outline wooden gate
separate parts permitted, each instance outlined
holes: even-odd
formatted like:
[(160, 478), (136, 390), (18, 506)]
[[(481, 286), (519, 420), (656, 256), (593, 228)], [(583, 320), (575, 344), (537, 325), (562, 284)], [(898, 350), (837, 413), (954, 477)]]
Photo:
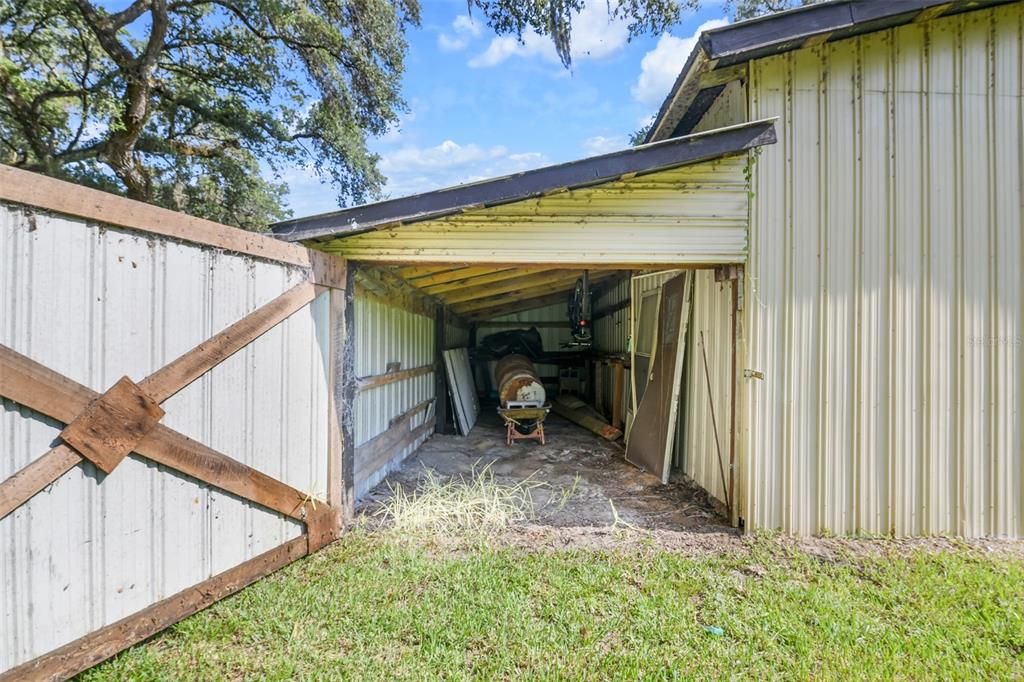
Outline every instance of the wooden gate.
[[(265, 237), (47, 178), (0, 166), (2, 298), (6, 303), (0, 336), (0, 396), (8, 407), (4, 443), (16, 451), (4, 454), (0, 492), (0, 528), (6, 541), (0, 577), (13, 584), (0, 640), (0, 679), (64, 678), (90, 667), (338, 537), (351, 504), (351, 435), (344, 402), (355, 380), (345, 368), (346, 267), (342, 260)], [(196, 307), (239, 306), (239, 296), (250, 302), (244, 314), (142, 378), (115, 366), (118, 354), (132, 360), (131, 337), (149, 335), (152, 348), (174, 346), (195, 330), (168, 309), (192, 310), (176, 283), (200, 292)], [(83, 559), (104, 567), (126, 557), (139, 577), (126, 587), (140, 595), (122, 601), (90, 593), (79, 597), (86, 615), (76, 615), (76, 587), (61, 613), (59, 593), (33, 603), (40, 592), (68, 590)], [(76, 513), (95, 519), (67, 551), (54, 544), (50, 575), (38, 576), (31, 542)], [(137, 486), (156, 486), (155, 477), (173, 477), (175, 493), (150, 496), (150, 502), (168, 502), (164, 508), (137, 510), (150, 521), (133, 525), (131, 508), (112, 514), (109, 487), (129, 496)], [(80, 376), (50, 366), (33, 352), (56, 357), (73, 354), (87, 342), (109, 375), (121, 377), (94, 390), (80, 378), (97, 372), (67, 362)], [(167, 597), (164, 588), (175, 583), (170, 569), (149, 566), (165, 551), (166, 538), (204, 566), (188, 568), (204, 579)], [(95, 259), (80, 271), (85, 282), (38, 276), (48, 259), (60, 262), (77, 243)], [(154, 287), (153, 307), (163, 307), (161, 340), (151, 329), (159, 313), (117, 303), (132, 296), (107, 287), (112, 278), (123, 278), (126, 287)], [(254, 443), (223, 415), (235, 410), (235, 399), (254, 413), (246, 422), (282, 444), (280, 448)], [(23, 466), (13, 466), (24, 443), (37, 441), (34, 432), (63, 425), (56, 438)], [(88, 329), (62, 337), (62, 316), (79, 307), (89, 306)], [(256, 377), (270, 348), (281, 363), (269, 383), (282, 389), (277, 398)], [(312, 416), (284, 409), (290, 401), (317, 407)], [(106, 296), (93, 296), (91, 279), (100, 271)], [(287, 353), (300, 347), (303, 367), (292, 369)], [(257, 306), (255, 299), (283, 283), (287, 288)], [(83, 483), (58, 485), (75, 469), (82, 471)], [(115, 619), (126, 604), (147, 603), (143, 609)], [(286, 329), (257, 348), (257, 340), (283, 325)], [(235, 554), (217, 555), (220, 543), (238, 545)], [(305, 486), (281, 480), (292, 467)], [(52, 336), (40, 334), (41, 317), (52, 322)], [(276, 399), (286, 414), (256, 414), (272, 408)], [(211, 375), (233, 357), (232, 364), (215, 382)], [(221, 450), (247, 452), (247, 464)], [(49, 640), (47, 617), (61, 634)], [(92, 575), (93, 586), (107, 584), (103, 575)], [(267, 549), (271, 536), (288, 540)], [(167, 423), (188, 424), (189, 435)], [(88, 583), (84, 566), (76, 578)], [(212, 315), (195, 317), (206, 326)], [(264, 470), (280, 468), (279, 478)]]

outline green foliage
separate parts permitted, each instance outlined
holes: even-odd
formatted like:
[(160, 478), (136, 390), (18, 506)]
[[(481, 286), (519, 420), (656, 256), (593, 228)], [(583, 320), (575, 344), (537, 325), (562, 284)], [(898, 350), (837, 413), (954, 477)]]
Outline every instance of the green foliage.
[(138, 0), (113, 15), (87, 0), (0, 0), (0, 161), (96, 186), (245, 227), (257, 228), (283, 215), (278, 203), (286, 186), (263, 180), (262, 168), (274, 175), (308, 165), (335, 186), (340, 201), (361, 201), (378, 193), (383, 180), (366, 145), (368, 135), (381, 135), (394, 123), (403, 105), (399, 91), (406, 45), (404, 28), (419, 21), (416, 0), (362, 0), (339, 3), (329, 0)]
[(327, 549), (276, 574), (84, 675), (84, 680), (163, 679), (691, 679), (1014, 679), (1024, 674), (1024, 563), (968, 549), (941, 552), (904, 550), (826, 555), (797, 552), (780, 539), (760, 538), (750, 549), (700, 557), (642, 548), (608, 552), (573, 550), (533, 552), (485, 549), (445, 552), (430, 546), (385, 541), (381, 536), (354, 533)]
[(822, 0), (728, 0), (727, 5), (733, 10), (734, 18), (737, 21), (782, 11), (796, 7), (814, 4)]
[(632, 132), (629, 137), (629, 142), (631, 146), (638, 146), (644, 144), (649, 133), (654, 124), (653, 119), (651, 122)]
[[(284, 216), (279, 203), (288, 187), (281, 180), (297, 169), (311, 170), (334, 186), (340, 205), (378, 197), (384, 181), (366, 139), (386, 133), (404, 107), (399, 88), (406, 50), (405, 29), (419, 23), (418, 0), (136, 0), (114, 14), (88, 0), (0, 0), (0, 161), (255, 230)], [(565, 65), (571, 62), (571, 18), (585, 0), (469, 0), (469, 10), (481, 12), (496, 33), (517, 35), (534, 30), (551, 37)], [(609, 6), (615, 17), (628, 19), (631, 35), (668, 28), (698, 0), (618, 0)]]

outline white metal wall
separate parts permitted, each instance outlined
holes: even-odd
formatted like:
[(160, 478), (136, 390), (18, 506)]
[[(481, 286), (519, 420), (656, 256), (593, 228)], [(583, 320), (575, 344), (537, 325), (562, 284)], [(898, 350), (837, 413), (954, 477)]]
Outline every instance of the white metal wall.
[[(132, 455), (107, 477), (85, 462), (0, 522), (0, 671), (27, 661), (223, 571), (301, 534), (301, 525)], [(138, 381), (298, 282), (305, 275), (296, 269), (164, 239), (0, 204), (0, 342), (102, 393), (124, 374)], [(301, 490), (325, 498), (327, 461), (327, 390), (328, 305), (324, 295), (163, 404), (166, 414), (162, 423)], [(0, 481), (46, 452), (62, 426), (0, 398)]]
[[(435, 320), (383, 302), (363, 294), (357, 289), (355, 297), (355, 374), (360, 377), (385, 374), (389, 362), (400, 362), (403, 370), (434, 363)], [(420, 376), (362, 391), (356, 396), (354, 434), (357, 447), (388, 430), (391, 420), (425, 400), (434, 397), (435, 389), (433, 371)], [(356, 496), (361, 497), (376, 485), (426, 440), (426, 436), (395, 455), (388, 464), (373, 472), (361, 472), (359, 461), (355, 462), (356, 480)], [(427, 412), (421, 412), (410, 422), (413, 428), (422, 425), (427, 418)]]
[[(615, 312), (599, 319), (594, 322), (594, 347), (601, 351), (611, 353), (629, 353), (630, 316), (630, 310), (627, 306)], [(618, 282), (612, 287), (595, 298), (592, 305), (593, 311), (619, 304), (629, 299), (630, 295), (630, 279), (626, 278)]]
[[(702, 270), (695, 273), (692, 314), (688, 332), (682, 411), (683, 427), (680, 442), (684, 472), (716, 499), (725, 503), (729, 476), (731, 437), (731, 414), (733, 406), (732, 359), (732, 320), (733, 299), (731, 282), (716, 282), (714, 271)], [(704, 367), (705, 351), (707, 359), (707, 376)], [(718, 445), (721, 449), (721, 465), (720, 469)], [(708, 390), (708, 377), (711, 384), (710, 397)], [(715, 415), (712, 420), (712, 401)], [(717, 447), (715, 428), (717, 423)]]
[(358, 260), (415, 262), (504, 263), (617, 263), (706, 263), (743, 262), (747, 248), (748, 187), (744, 174), (747, 157), (743, 155), (691, 165), (601, 185), (498, 206), (467, 211), (461, 214), (347, 237), (325, 245), (325, 249)]
[(747, 299), (748, 367), (764, 372), (765, 378), (745, 380), (748, 523), (806, 534), (820, 531), (1024, 536), (1024, 432), (1020, 423), (1024, 384), (1022, 177), (1024, 158), (1022, 87), (1024, 6), (1019, 3), (903, 27), (752, 62), (750, 78), (750, 118), (780, 116), (777, 145), (764, 148), (755, 167)]
[[(571, 333), (568, 320), (567, 303), (561, 305), (556, 303), (535, 309), (498, 317), (488, 321), (498, 326), (478, 327), (477, 336), (478, 343), (486, 336), (505, 331), (517, 329), (529, 329), (534, 322), (565, 322), (561, 327), (537, 327), (545, 351), (561, 351), (561, 344), (571, 341)], [(494, 382), (493, 373), (495, 362), (477, 363), (477, 374), (476, 378), (478, 390), (482, 390), (496, 398), (497, 392)], [(541, 376), (554, 376), (558, 374), (558, 365), (546, 364), (537, 364), (536, 369)], [(566, 294), (566, 302), (570, 296)]]

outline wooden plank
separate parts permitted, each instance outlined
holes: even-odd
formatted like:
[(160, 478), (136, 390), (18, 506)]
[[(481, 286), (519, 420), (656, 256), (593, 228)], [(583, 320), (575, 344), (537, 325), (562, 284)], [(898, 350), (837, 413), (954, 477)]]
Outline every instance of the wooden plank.
[[(162, 402), (311, 301), (315, 293), (313, 284), (302, 282), (143, 380), (139, 386), (158, 402)], [(0, 395), (18, 394), (23, 397), (20, 403), (67, 424), (73, 422), (88, 405), (88, 401), (80, 407), (70, 409), (71, 403), (48, 404), (47, 400), (55, 395), (52, 389), (40, 389), (46, 382), (70, 392), (74, 383), (37, 363), (25, 363), (26, 358), (4, 347), (0, 348)], [(67, 450), (58, 446), (0, 484), (0, 518), (4, 517), (79, 463)], [(79, 394), (79, 402), (92, 393), (87, 389)], [(58, 407), (70, 408), (59, 416), (53, 411)]]
[(275, 261), (311, 268), (312, 262), (309, 249), (257, 233), (227, 226), (207, 220), (5, 165), (0, 165), (0, 199), (71, 216), (222, 249)]
[(476, 311), (466, 316), (471, 320), (475, 321), (500, 317), (514, 313), (544, 307), (553, 303), (566, 303), (568, 299), (568, 292), (556, 292), (558, 293), (523, 299), (518, 301)]
[(429, 416), (424, 423), (414, 429), (408, 430), (403, 434), (399, 431), (400, 436), (389, 441), (386, 447), (382, 446), (372, 454), (372, 459), (360, 461), (356, 474), (357, 484), (361, 484), (384, 466), (399, 452), (407, 448), (421, 438), (429, 436), (434, 430), (436, 420), (434, 416)]
[[(450, 264), (446, 265), (420, 266), (416, 267), (405, 267), (398, 270), (399, 276), (407, 279), (412, 285), (420, 288), (440, 284), (455, 282), (471, 277), (489, 274), (495, 271), (495, 267), (478, 267), (454, 266)], [(502, 270), (512, 269), (512, 266), (505, 265)]]
[(428, 399), (392, 419), (388, 429), (356, 448), (356, 479), (364, 480), (381, 466), (390, 460), (390, 454), (394, 452), (396, 445), (402, 441), (411, 430), (411, 420), (425, 410), (430, 408), (434, 400)]
[(350, 263), (346, 275), (346, 283), (341, 356), (342, 364), (340, 382), (336, 395), (337, 409), (341, 413), (342, 473), (343, 501), (343, 520), (348, 523), (355, 519), (355, 451), (354, 420), (357, 391), (357, 379), (355, 371), (356, 347), (356, 319), (354, 303), (355, 297), (355, 282), (357, 267)]
[(624, 362), (620, 360), (610, 362), (613, 373), (612, 408), (612, 426), (621, 430), (623, 425), (622, 412), (624, 392)]
[(472, 270), (483, 270), (483, 272), (435, 284), (421, 284), (421, 280), (415, 280), (410, 283), (431, 295), (440, 296), (446, 292), (457, 290), (465, 286), (474, 286), (498, 282), (528, 274), (535, 271), (529, 269), (507, 268), (476, 268)]
[(488, 320), (479, 322), (477, 326), (481, 328), (526, 328), (530, 327), (543, 328), (569, 328), (568, 318), (564, 321), (542, 321), (516, 322), (500, 321)]
[(164, 415), (164, 410), (136, 384), (125, 375), (109, 389), (90, 403), (60, 434), (61, 439), (105, 473), (110, 474), (120, 463), (155, 426)]
[(183, 619), (198, 612), (306, 555), (308, 551), (307, 537), (301, 536), (150, 606), (132, 615), (97, 630), (77, 640), (0, 675), (0, 682), (13, 682), (17, 680), (67, 679), (112, 657), (130, 646), (149, 638)]
[(525, 274), (497, 283), (490, 283), (482, 285), (465, 286), (441, 296), (445, 303), (451, 305), (473, 300), (491, 297), (528, 288), (569, 281), (575, 282), (582, 274), (582, 270), (557, 270), (533, 272)]
[(83, 457), (63, 443), (56, 446), (42, 456), (0, 483), (0, 519), (5, 517), (83, 461)]
[(434, 365), (430, 364), (412, 368), (383, 374), (364, 377), (357, 379), (357, 390), (361, 392), (382, 386), (402, 381), (424, 375), (434, 371)]
[(190, 384), (208, 371), (248, 345), (281, 322), (311, 302), (316, 294), (314, 286), (310, 281), (304, 281), (293, 287), (195, 347), (138, 383), (140, 387), (158, 402), (163, 402)]
[(341, 289), (332, 289), (328, 294), (329, 298), (328, 407), (327, 478), (327, 502), (335, 511), (334, 524), (340, 532), (344, 525), (345, 490), (343, 483), (343, 446), (342, 425), (344, 418), (343, 404), (344, 362), (344, 329), (346, 307), (345, 296), (346, 292)]
[[(582, 272), (577, 270), (570, 272), (559, 279), (539, 285), (533, 285), (527, 284), (523, 287), (512, 291), (453, 305), (454, 309), (461, 314), (470, 315), (474, 314), (478, 311), (527, 299), (562, 292), (567, 300)], [(617, 271), (603, 271), (598, 273), (591, 273), (590, 280), (593, 284), (617, 275)]]
[[(317, 502), (305, 494), (254, 469), (162, 425), (158, 425), (135, 447), (135, 453), (231, 493), (296, 519), (304, 519), (307, 507), (312, 508)], [(0, 346), (0, 394), (24, 406), (65, 423), (72, 421), (99, 394), (4, 346)], [(55, 461), (58, 455), (52, 450), (42, 457)], [(38, 467), (56, 469), (52, 462)], [(6, 496), (8, 479), (1, 488)]]
[[(434, 391), (437, 431), (442, 434), (447, 427), (448, 416), (447, 383), (447, 373), (443, 371), (435, 371), (434, 376), (435, 382)], [(443, 352), (446, 346), (447, 308), (440, 305), (437, 310), (437, 315), (435, 321), (434, 348), (434, 363), (437, 368), (443, 367), (444, 359)]]

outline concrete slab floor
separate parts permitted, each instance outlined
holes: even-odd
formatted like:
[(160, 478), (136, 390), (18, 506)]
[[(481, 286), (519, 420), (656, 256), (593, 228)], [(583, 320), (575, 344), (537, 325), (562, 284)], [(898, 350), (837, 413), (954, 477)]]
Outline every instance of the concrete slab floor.
[(467, 437), (435, 435), (361, 501), (360, 510), (370, 513), (390, 496), (390, 487), (401, 485), (406, 491), (415, 489), (428, 469), (443, 477), (468, 477), (472, 471), (490, 464), (496, 481), (505, 484), (514, 484), (526, 480), (543, 484), (532, 491), (537, 514), (530, 524), (558, 527), (608, 527), (614, 520), (610, 499), (614, 504), (620, 519), (641, 529), (680, 530), (693, 532), (736, 533), (722, 516), (716, 514), (705, 493), (695, 485), (681, 480), (662, 485), (659, 479), (643, 472), (625, 461), (623, 445), (609, 442), (553, 414), (545, 422), (546, 444), (523, 440), (506, 447), (504, 427), (492, 408), (484, 407), (477, 425)]

